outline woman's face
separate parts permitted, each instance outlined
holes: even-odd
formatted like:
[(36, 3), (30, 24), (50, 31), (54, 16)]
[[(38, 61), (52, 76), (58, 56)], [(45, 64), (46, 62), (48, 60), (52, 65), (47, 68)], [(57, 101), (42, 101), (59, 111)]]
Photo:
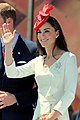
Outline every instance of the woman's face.
[(55, 29), (47, 22), (45, 22), (44, 25), (41, 26), (37, 32), (37, 36), (39, 41), (42, 46), (42, 47), (49, 48), (49, 50), (52, 46), (52, 49), (55, 43), (55, 41), (58, 35), (59, 35), (57, 30), (56, 32)]

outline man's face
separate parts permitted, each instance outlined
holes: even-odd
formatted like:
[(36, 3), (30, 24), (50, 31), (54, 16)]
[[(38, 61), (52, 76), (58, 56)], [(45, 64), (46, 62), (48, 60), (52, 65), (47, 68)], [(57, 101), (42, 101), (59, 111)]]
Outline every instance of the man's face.
[[(0, 27), (1, 29), (3, 22), (4, 24), (4, 21), (1, 15), (0, 16)], [(0, 38), (1, 36), (1, 30), (0, 32)]]

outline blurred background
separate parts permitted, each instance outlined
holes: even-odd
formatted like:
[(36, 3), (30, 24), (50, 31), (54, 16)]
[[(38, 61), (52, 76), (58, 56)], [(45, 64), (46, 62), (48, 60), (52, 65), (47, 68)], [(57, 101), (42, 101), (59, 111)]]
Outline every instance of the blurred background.
[[(51, 11), (51, 15), (55, 17), (56, 17), (59, 22), (61, 26), (67, 41), (68, 45), (68, 46), (70, 50), (71, 51), (76, 54), (78, 62), (78, 66), (80, 66), (80, 0), (0, 0), (0, 2), (6, 2), (12, 5), (17, 11), (17, 16), (16, 29), (24, 36), (22, 37), (29, 39), (27, 40), (31, 40), (36, 41), (35, 32), (33, 29), (33, 25), (35, 21), (35, 17), (42, 8), (44, 3), (47, 1), (48, 1), (50, 5), (51, 4), (55, 6), (55, 8)], [(80, 98), (78, 103), (78, 101), (73, 104), (75, 104), (74, 109), (75, 110), (77, 110), (80, 106)]]

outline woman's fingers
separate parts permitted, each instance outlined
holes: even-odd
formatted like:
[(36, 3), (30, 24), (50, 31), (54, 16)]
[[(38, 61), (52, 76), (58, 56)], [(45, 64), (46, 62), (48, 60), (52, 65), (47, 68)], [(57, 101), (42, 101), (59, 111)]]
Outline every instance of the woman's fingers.
[(2, 35), (2, 39), (4, 43), (5, 44), (12, 43), (15, 37), (15, 34), (16, 30), (15, 30), (12, 32), (9, 27), (9, 24), (4, 23), (2, 26), (1, 30), (0, 30)]
[(6, 32), (10, 32), (9, 25), (9, 24), (4, 23), (2, 26), (2, 30), (3, 34), (8, 33)]

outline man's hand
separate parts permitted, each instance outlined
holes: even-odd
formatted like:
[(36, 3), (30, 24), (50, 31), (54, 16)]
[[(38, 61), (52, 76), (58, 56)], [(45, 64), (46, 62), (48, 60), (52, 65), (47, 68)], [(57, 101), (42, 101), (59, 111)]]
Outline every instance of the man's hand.
[(6, 107), (6, 106), (10, 106), (16, 103), (17, 102), (16, 97), (12, 94), (8, 92), (0, 91), (0, 109), (2, 109)]

